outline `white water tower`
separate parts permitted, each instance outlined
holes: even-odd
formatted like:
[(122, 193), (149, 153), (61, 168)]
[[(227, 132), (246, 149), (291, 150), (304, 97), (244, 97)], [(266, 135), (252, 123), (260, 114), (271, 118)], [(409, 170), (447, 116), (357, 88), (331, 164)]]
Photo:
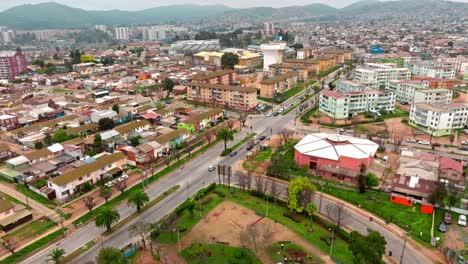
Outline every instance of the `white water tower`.
[(259, 47), (263, 53), (263, 67), (264, 71), (269, 71), (269, 65), (275, 64), (277, 63), (281, 63), (283, 58), (283, 52), (286, 48), (286, 46), (287, 46), (285, 42), (272, 42), (268, 44), (263, 44)]

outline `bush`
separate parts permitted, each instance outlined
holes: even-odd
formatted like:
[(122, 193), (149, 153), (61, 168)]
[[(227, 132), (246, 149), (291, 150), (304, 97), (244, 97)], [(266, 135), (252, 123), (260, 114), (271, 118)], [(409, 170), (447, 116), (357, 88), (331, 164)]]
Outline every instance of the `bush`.
[(402, 122), (400, 123), (408, 124), (408, 120), (404, 119), (400, 121)]
[(223, 150), (221, 154), (221, 156), (224, 156), (222, 157), (229, 155), (232, 151), (232, 149), (230, 148), (226, 148), (228, 149)]
[(283, 215), (284, 216), (293, 220), (294, 222), (299, 223), (302, 221), (302, 218), (300, 214), (293, 213), (289, 212), (284, 212)]
[(215, 190), (214, 193), (218, 195), (220, 197), (224, 198), (226, 195), (222, 192), (218, 190)]

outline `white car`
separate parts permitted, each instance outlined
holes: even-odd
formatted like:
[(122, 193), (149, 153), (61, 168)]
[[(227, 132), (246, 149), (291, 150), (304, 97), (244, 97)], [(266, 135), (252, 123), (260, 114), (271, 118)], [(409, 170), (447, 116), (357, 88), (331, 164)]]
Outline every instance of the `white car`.
[(209, 166), (208, 169), (209, 172), (213, 171), (217, 168), (216, 167), (212, 165), (213, 166)]
[(409, 138), (405, 140), (407, 141), (405, 142), (412, 143), (417, 143), (417, 141), (413, 138)]
[(25, 151), (30, 149), (27, 147), (29, 146), (21, 146), (21, 150)]
[(346, 131), (342, 128), (337, 128), (336, 131), (341, 134), (342, 133), (343, 133)]
[(460, 142), (463, 144), (461, 145), (468, 145), (468, 140)]
[(125, 180), (128, 179), (128, 175), (126, 174), (124, 174), (118, 178), (119, 183), (120, 182)]
[(280, 108), (277, 112), (279, 113), (283, 113), (284, 112), (284, 108)]
[(425, 145), (430, 145), (430, 142), (429, 142), (425, 140), (422, 140), (418, 141), (418, 144)]
[(267, 117), (271, 117), (272, 115), (271, 111), (270, 113), (269, 111), (268, 114), (267, 112), (265, 116)]
[(255, 140), (259, 139), (258, 138), (258, 136), (256, 135), (252, 138)]
[(117, 182), (113, 180), (111, 181), (110, 181), (104, 184), (105, 186), (110, 188), (111, 187), (115, 185), (116, 183)]
[(460, 215), (458, 219), (458, 225), (465, 227), (466, 227), (467, 223), (466, 216), (464, 215)]

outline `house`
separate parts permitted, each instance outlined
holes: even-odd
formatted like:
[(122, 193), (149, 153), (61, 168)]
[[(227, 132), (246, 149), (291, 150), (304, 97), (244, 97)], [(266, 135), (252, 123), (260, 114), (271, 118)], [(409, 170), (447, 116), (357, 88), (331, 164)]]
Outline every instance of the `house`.
[(367, 168), (372, 162), (378, 148), (377, 144), (367, 139), (363, 139), (350, 136), (321, 133), (314, 133), (306, 136), (295, 145), (294, 161), (300, 166), (305, 166), (310, 170), (325, 178), (343, 182), (357, 184), (359, 176), (361, 172), (361, 166), (363, 165)]
[(157, 160), (157, 158), (162, 156), (162, 147), (157, 141), (151, 141), (140, 145), (136, 147), (131, 147), (127, 146), (126, 155), (127, 153), (128, 164), (132, 165), (143, 164)]
[(97, 123), (102, 119), (104, 118), (108, 118), (113, 119), (113, 120), (117, 118), (117, 114), (115, 111), (111, 110), (104, 110), (100, 111), (95, 111), (91, 113), (91, 117), (90, 117), (92, 122)]
[(159, 114), (162, 118), (166, 118), (171, 116), (174, 115), (174, 110), (172, 109), (166, 108), (162, 108), (160, 109), (159, 109), (155, 111), (154, 112), (154, 113)]
[(55, 191), (57, 200), (63, 202), (73, 198), (76, 193), (79, 192), (83, 184), (88, 183), (95, 184), (104, 177), (106, 173), (117, 169), (120, 170), (126, 165), (127, 158), (122, 152), (118, 152), (108, 155), (104, 155), (93, 162), (89, 163), (48, 180), (48, 187)]
[(33, 219), (31, 212), (26, 209), (23, 209), (15, 212), (13, 207), (15, 207), (13, 203), (5, 199), (0, 199), (0, 228), (2, 231), (7, 232), (20, 225)]
[(219, 119), (223, 117), (223, 111), (219, 109), (213, 109), (206, 112), (201, 113), (197, 115), (194, 115), (185, 119), (186, 120), (181, 120), (178, 124), (178, 128), (183, 128), (191, 132), (198, 131), (202, 130), (212, 125), (213, 122), (217, 122)]
[(50, 148), (44, 148), (27, 153), (24, 154), (24, 156), (29, 160), (31, 164), (33, 164), (40, 161), (49, 159), (54, 157), (54, 154), (48, 149)]
[(13, 157), (13, 153), (10, 149), (9, 145), (5, 143), (0, 143), (0, 161), (1, 161), (12, 158)]
[(103, 149), (108, 152), (112, 153), (118, 146), (125, 144), (125, 141), (116, 130), (110, 130), (99, 134), (103, 143)]
[(165, 134), (155, 137), (154, 141), (155, 141), (160, 144), (161, 148), (161, 154), (160, 156), (168, 155), (170, 151), (176, 147), (184, 142), (190, 136), (190, 132), (184, 128), (180, 128), (178, 129), (170, 132), (166, 134)]
[(2, 114), (4, 115), (0, 115), (0, 129), (3, 131), (7, 131), (19, 128), (20, 126), (19, 121), (17, 116), (6, 114)]
[(65, 130), (65, 133), (69, 136), (82, 136), (94, 133), (94, 132), (98, 131), (99, 127), (96, 123), (88, 123), (86, 124), (85, 124), (74, 127), (69, 128)]
[(447, 184), (453, 184), (455, 188), (457, 188), (464, 192), (465, 189), (465, 178), (463, 169), (463, 165), (459, 162), (450, 158), (446, 157), (440, 157), (439, 162), (439, 181), (443, 182)]
[(113, 129), (118, 132), (122, 138), (127, 138), (128, 136), (131, 132), (135, 132), (139, 133), (145, 130), (149, 129), (151, 123), (146, 120), (137, 120), (129, 123), (118, 126)]

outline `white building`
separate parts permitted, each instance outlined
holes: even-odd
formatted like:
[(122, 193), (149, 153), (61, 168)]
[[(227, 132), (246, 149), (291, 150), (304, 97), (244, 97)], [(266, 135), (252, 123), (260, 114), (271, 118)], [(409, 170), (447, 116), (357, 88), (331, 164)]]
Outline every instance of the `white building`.
[(115, 111), (111, 110), (101, 110), (103, 111), (98, 111), (92, 112), (90, 117), (92, 122), (97, 123), (102, 119), (104, 118), (108, 118), (112, 119), (116, 118), (117, 114)]
[(129, 40), (130, 36), (130, 32), (128, 27), (116, 27), (115, 30), (115, 38), (119, 40)]
[(456, 72), (456, 63), (448, 62), (447, 63), (443, 62), (413, 62), (407, 64), (410, 71), (412, 75), (419, 76), (426, 76), (434, 78), (445, 79), (451, 79), (455, 78)]
[(370, 89), (369, 90), (342, 93), (335, 91), (324, 91), (320, 93), (319, 110), (334, 119), (343, 119), (352, 117), (360, 113), (367, 112), (377, 112), (382, 110), (387, 111), (394, 111), (395, 107), (395, 92), (388, 90), (381, 91)]
[(285, 42), (272, 42), (268, 44), (261, 44), (260, 48), (263, 54), (263, 70), (265, 71), (269, 71), (269, 65), (275, 64), (282, 63), (283, 59), (283, 52), (286, 48), (286, 46), (287, 46)]
[(418, 85), (409, 82), (399, 81), (391, 81), (387, 83), (387, 89), (395, 91), (396, 95), (396, 99), (401, 103), (405, 103), (412, 104), (417, 103), (440, 104), (448, 104), (452, 102), (452, 97), (453, 91), (446, 89), (431, 89)]
[(359, 68), (355, 70), (355, 74), (354, 79), (355, 82), (365, 83), (366, 85), (371, 86), (375, 88), (381, 85), (385, 85), (387, 81), (396, 80), (409, 80), (411, 76), (409, 69), (405, 68), (397, 68), (395, 64), (385, 63), (386, 64), (367, 63), (363, 68)]
[(336, 90), (341, 93), (351, 92), (355, 92), (362, 91), (370, 89), (364, 85), (364, 84), (346, 80), (341, 80), (341, 79), (336, 82)]
[(95, 24), (94, 29), (99, 30), (105, 32), (107, 32), (107, 26), (105, 25), (96, 25)]
[(466, 127), (468, 123), (468, 103), (454, 103), (436, 106), (424, 103), (417, 104), (412, 104), (409, 119), (409, 124), (419, 128), (435, 136), (441, 136), (450, 135), (453, 129), (460, 129)]

